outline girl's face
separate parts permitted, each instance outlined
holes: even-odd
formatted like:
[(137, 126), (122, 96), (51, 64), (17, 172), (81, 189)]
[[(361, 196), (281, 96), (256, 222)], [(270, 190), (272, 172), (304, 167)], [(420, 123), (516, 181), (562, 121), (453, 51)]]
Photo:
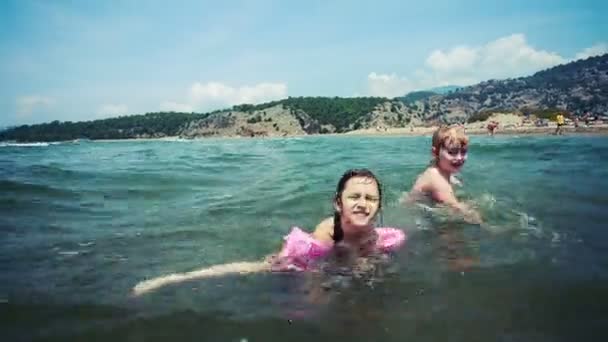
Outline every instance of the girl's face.
[(467, 146), (455, 145), (449, 146), (442, 146), (439, 150), (439, 152), (437, 156), (438, 160), (437, 164), (440, 169), (449, 173), (456, 173), (460, 171), (465, 162), (467, 158)]
[(380, 195), (378, 185), (374, 179), (366, 177), (353, 177), (346, 182), (344, 189), (340, 197), (339, 202), (334, 203), (335, 209), (341, 214), (342, 220), (342, 228), (346, 234), (362, 232), (372, 227), (375, 217), (378, 212), (380, 205)]

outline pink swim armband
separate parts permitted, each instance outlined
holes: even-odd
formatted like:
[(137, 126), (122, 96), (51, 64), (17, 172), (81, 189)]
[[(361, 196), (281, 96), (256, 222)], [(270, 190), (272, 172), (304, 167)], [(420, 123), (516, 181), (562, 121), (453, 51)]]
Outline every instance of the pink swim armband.
[(384, 227), (375, 228), (378, 238), (376, 242), (376, 248), (381, 251), (387, 253), (395, 251), (401, 247), (405, 243), (406, 239), (405, 233), (401, 230), (396, 228)]
[[(284, 237), (285, 242), (282, 249), (273, 263), (272, 269), (276, 271), (286, 271), (291, 270), (298, 271), (302, 271), (310, 268), (314, 262), (328, 255), (334, 245), (323, 243), (315, 239), (309, 234), (303, 231), (299, 227), (294, 227), (290, 233)], [(376, 243), (376, 248), (383, 253), (389, 253), (397, 250), (406, 242), (406, 234), (400, 229), (386, 227), (374, 228), (378, 236)]]
[(306, 270), (315, 261), (325, 257), (332, 249), (332, 244), (325, 244), (315, 239), (309, 234), (297, 227), (293, 227), (291, 232), (284, 238), (284, 244), (282, 249), (278, 255), (273, 269), (284, 271), (285, 270), (294, 270), (299, 271)]

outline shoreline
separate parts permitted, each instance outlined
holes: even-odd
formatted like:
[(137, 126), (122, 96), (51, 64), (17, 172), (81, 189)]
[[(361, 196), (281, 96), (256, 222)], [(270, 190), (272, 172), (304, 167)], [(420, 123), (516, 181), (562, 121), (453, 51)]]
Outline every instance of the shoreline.
[[(431, 136), (438, 126), (432, 127), (425, 127), (405, 128), (389, 128), (384, 131), (378, 131), (374, 129), (359, 130), (336, 135), (371, 136)], [(512, 127), (496, 130), (494, 135), (503, 135), (507, 136), (518, 135), (554, 135), (556, 128), (551, 126), (545, 127), (522, 126), (514, 128)], [(563, 128), (563, 135), (608, 135), (608, 125), (596, 125), (598, 126), (580, 127), (576, 128), (572, 126)], [(477, 136), (484, 135), (489, 135), (487, 130), (478, 128), (469, 128), (465, 127), (467, 135)]]
[[(119, 139), (100, 139), (91, 141), (106, 142), (137, 141), (192, 141), (218, 139), (266, 139), (299, 138), (326, 136), (357, 136), (380, 137), (408, 137), (431, 136), (438, 127), (416, 127), (413, 132), (408, 128), (390, 128), (385, 131), (377, 131), (373, 129), (360, 130), (343, 133), (314, 134), (278, 136), (259, 136), (253, 137), (231, 136), (215, 136), (195, 138), (181, 138), (177, 136), (158, 138), (141, 138)], [(554, 136), (556, 127), (527, 127), (523, 127), (500, 129), (495, 132), (494, 136), (508, 136), (527, 135)], [(593, 135), (608, 136), (608, 125), (584, 127), (575, 128), (566, 126), (563, 130), (563, 136), (574, 135)], [(466, 129), (466, 134), (472, 136), (481, 136), (488, 135), (487, 131), (483, 129)]]
[[(93, 142), (115, 142), (134, 141), (138, 142), (155, 141), (191, 141), (221, 139), (265, 139), (300, 138), (326, 136), (394, 137), (408, 137), (431, 136), (438, 126), (430, 127), (390, 128), (380, 131), (373, 129), (365, 129), (341, 133), (313, 134), (298, 134), (283, 136), (257, 136), (253, 137), (233, 136), (214, 136), (191, 138), (182, 138), (178, 136), (167, 136), (160, 138), (138, 138), (116, 139), (98, 139), (86, 140)], [(518, 127), (511, 127), (497, 130), (493, 135), (500, 136), (513, 136), (524, 135), (553, 136), (556, 129), (554, 126), (543, 127), (527, 126), (522, 126)], [(566, 126), (563, 130), (563, 135), (591, 135), (608, 136), (608, 124), (604, 124), (585, 127), (580, 127)], [(479, 136), (488, 135), (487, 130), (479, 128), (469, 128), (465, 126), (466, 134), (470, 136)], [(25, 142), (15, 142), (19, 144), (48, 143), (79, 143), (79, 140), (70, 140), (66, 141), (47, 141)], [(16, 143), (4, 141), (2, 143)]]

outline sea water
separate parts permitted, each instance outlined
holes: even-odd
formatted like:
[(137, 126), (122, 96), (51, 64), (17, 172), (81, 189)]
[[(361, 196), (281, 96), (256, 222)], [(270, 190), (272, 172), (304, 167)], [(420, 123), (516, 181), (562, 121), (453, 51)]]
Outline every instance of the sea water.
[[(51, 144), (0, 144), (0, 324), (2, 340), (154, 341), (171, 340), (214, 341), (299, 341), (348, 339), (352, 341), (510, 341), (605, 340), (604, 328), (608, 322), (608, 138), (588, 136), (472, 137), (469, 156), (460, 178), (464, 186), (456, 188), (457, 196), (479, 209), (485, 221), (481, 227), (399, 202), (430, 161), (430, 137), (385, 137), (323, 136), (315, 137), (270, 139), (214, 139), (183, 141), (99, 141)], [(169, 286), (139, 298), (129, 293), (140, 280), (232, 261), (258, 260), (280, 247), (282, 238), (293, 225), (311, 231), (319, 221), (332, 214), (331, 200), (338, 179), (347, 168), (370, 168), (381, 179), (385, 197), (379, 224), (403, 228), (409, 237), (405, 246), (372, 279), (341, 274), (270, 274), (236, 275)]]

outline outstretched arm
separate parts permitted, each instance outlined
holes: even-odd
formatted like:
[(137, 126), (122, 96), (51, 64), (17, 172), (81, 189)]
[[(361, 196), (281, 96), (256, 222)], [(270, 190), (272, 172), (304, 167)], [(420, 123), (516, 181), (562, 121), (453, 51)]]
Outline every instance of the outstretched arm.
[(167, 285), (174, 284), (195, 279), (218, 277), (230, 274), (242, 274), (269, 271), (272, 266), (268, 259), (263, 261), (251, 262), (239, 262), (217, 265), (185, 273), (176, 273), (140, 282), (133, 289), (133, 294), (136, 296), (142, 295), (146, 293)]
[(434, 189), (433, 194), (434, 199), (450, 208), (452, 212), (459, 216), (462, 216), (465, 221), (469, 223), (475, 224), (479, 224), (483, 223), (480, 215), (477, 211), (466, 204), (457, 200), (451, 188), (452, 187), (448, 187), (440, 186)]
[[(243, 274), (270, 271), (282, 271), (296, 269), (298, 267), (291, 264), (293, 256), (289, 256), (290, 252), (286, 249), (288, 244), (284, 244), (279, 253), (266, 256), (263, 261), (245, 262), (236, 262), (212, 266), (189, 272), (183, 273), (176, 273), (140, 282), (133, 289), (133, 294), (138, 296), (167, 285), (174, 284), (190, 280), (225, 276), (231, 274)], [(328, 233), (333, 231), (333, 220), (330, 217), (319, 224), (312, 237), (322, 243), (333, 243), (332, 236)], [(290, 234), (294, 234), (293, 230)]]

